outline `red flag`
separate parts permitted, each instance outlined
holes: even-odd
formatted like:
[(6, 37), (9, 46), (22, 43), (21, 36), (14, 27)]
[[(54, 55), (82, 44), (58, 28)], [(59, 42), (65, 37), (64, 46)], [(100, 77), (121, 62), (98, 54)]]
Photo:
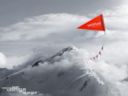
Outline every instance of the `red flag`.
[(102, 14), (98, 16), (84, 24), (77, 28), (87, 30), (102, 31), (105, 31), (105, 28), (103, 16)]

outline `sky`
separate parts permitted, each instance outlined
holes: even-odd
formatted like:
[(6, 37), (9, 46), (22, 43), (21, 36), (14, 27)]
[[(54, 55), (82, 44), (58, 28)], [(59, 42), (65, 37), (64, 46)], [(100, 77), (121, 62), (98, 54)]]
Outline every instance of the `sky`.
[(90, 13), (94, 13), (99, 10), (111, 9), (114, 8), (114, 7), (122, 4), (123, 0), (0, 0), (0, 26), (5, 26), (13, 24), (17, 22), (19, 22), (25, 19), (26, 18), (31, 18), (31, 17), (45, 14), (54, 13), (68, 13), (72, 14), (87, 15)]

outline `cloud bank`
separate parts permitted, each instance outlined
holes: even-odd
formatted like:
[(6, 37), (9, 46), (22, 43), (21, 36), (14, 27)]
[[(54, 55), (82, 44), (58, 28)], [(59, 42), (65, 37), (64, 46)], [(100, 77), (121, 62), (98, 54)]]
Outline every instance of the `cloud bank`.
[[(65, 13), (51, 14), (36, 16), (32, 18), (28, 18), (23, 21), (7, 27), (1, 28), (0, 29), (0, 42), (2, 43), (11, 42), (15, 42), (17, 43), (22, 41), (22, 43), (28, 42), (35, 43), (42, 46), (42, 45), (50, 47), (50, 46), (55, 48), (54, 49), (58, 48), (59, 50), (59, 46), (63, 46), (74, 45), (78, 47), (82, 47), (87, 49), (90, 53), (91, 54), (97, 52), (98, 48), (103, 44), (101, 43), (105, 43), (106, 47), (106, 49), (104, 52), (104, 59), (108, 59), (108, 62), (114, 61), (114, 63), (121, 63), (119, 62), (127, 63), (126, 57), (128, 56), (127, 53), (128, 53), (127, 48), (128, 41), (127, 36), (128, 36), (127, 31), (127, 19), (128, 21), (127, 14), (128, 14), (127, 7), (126, 5), (122, 5), (112, 10), (107, 10), (103, 12), (106, 26), (107, 30), (106, 31), (106, 35), (103, 36), (103, 34), (94, 32), (93, 31), (79, 30), (77, 28), (79, 25), (84, 23), (90, 19), (89, 17), (72, 14)], [(93, 14), (92, 18), (96, 16), (96, 13), (95, 16)], [(35, 45), (36, 49), (39, 46)], [(116, 60), (119, 59), (123, 59), (119, 61)], [(101, 34), (101, 36), (97, 35)], [(111, 56), (108, 55), (112, 54), (111, 55)]]

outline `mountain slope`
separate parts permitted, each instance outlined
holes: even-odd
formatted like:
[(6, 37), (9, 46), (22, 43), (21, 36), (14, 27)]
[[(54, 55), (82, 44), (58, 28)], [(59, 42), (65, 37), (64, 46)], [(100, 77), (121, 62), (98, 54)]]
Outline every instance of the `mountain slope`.
[[(88, 63), (83, 61), (85, 59), (82, 55), (82, 53), (77, 49), (72, 47), (68, 47), (66, 48), (65, 48), (56, 54), (44, 60), (40, 60), (32, 63), (31, 66), (29, 66), (17, 72), (10, 75), (2, 81), (0, 82), (0, 86), (1, 88), (6, 87), (18, 86), (22, 88), (26, 88), (29, 91), (36, 91), (39, 93), (43, 94), (47, 94), (51, 96), (95, 96), (116, 96), (112, 94), (109, 88), (110, 87), (108, 82), (101, 78), (101, 76), (92, 70), (84, 66)], [(103, 84), (101, 83), (99, 82), (103, 82)], [(0, 93), (3, 94), (3, 92)]]

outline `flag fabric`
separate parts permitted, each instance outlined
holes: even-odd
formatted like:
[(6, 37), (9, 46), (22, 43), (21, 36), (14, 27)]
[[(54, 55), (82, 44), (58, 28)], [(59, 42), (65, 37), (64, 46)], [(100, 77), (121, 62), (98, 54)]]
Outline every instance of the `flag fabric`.
[(105, 32), (105, 28), (103, 15), (102, 14), (96, 17), (84, 24), (78, 27), (79, 29), (88, 30), (98, 31), (102, 32), (100, 31)]

